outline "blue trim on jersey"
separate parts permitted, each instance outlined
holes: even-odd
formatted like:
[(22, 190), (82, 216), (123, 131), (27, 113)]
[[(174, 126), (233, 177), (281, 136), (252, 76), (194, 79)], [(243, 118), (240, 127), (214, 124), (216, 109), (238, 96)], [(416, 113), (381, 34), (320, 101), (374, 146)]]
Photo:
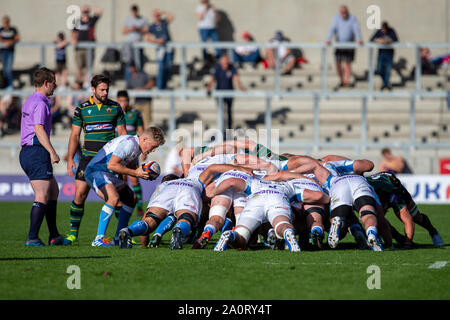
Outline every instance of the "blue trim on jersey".
[(250, 186), (247, 185), (246, 190), (245, 188), (244, 192), (246, 195), (250, 195), (251, 194), (251, 190)]

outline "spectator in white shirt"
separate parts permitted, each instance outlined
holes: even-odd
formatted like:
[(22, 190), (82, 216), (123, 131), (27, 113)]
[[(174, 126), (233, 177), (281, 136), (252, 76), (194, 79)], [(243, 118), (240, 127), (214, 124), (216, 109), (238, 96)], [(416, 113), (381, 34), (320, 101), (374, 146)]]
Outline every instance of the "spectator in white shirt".
[[(201, 4), (197, 7), (196, 12), (197, 17), (198, 21), (198, 26), (200, 37), (202, 42), (207, 42), (209, 38), (213, 42), (219, 42), (218, 34), (216, 28), (216, 16), (215, 9), (209, 2), (209, 0), (201, 0)], [(203, 58), (206, 62), (207, 58), (207, 50), (203, 48)], [(216, 50), (216, 58), (219, 58), (221, 55), (221, 50), (217, 48)]]

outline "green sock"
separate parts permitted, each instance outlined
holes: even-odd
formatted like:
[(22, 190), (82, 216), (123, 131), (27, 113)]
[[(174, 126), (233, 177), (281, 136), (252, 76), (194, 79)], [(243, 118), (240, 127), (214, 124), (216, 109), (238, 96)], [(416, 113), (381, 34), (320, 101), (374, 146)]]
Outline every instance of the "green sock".
[(70, 207), (70, 235), (77, 237), (78, 237), (78, 234), (81, 221), (84, 214), (84, 204), (80, 205), (75, 204), (73, 201)]
[(136, 207), (142, 207), (142, 189), (140, 184), (136, 185), (138, 186), (132, 186), (132, 188), (134, 192), (135, 193), (137, 198), (137, 202)]
[(118, 219), (119, 217), (120, 211), (122, 207), (120, 206), (116, 207), (115, 206), (114, 213), (116, 218)]

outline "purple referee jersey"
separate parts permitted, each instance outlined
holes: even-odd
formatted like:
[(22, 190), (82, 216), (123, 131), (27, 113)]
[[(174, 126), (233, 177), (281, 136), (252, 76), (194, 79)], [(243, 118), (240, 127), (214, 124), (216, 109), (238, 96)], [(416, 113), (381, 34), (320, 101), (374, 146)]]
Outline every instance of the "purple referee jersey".
[(26, 100), (22, 108), (21, 131), (21, 146), (25, 146), (40, 145), (40, 144), (35, 134), (34, 125), (39, 124), (43, 125), (46, 133), (50, 137), (51, 128), (52, 124), (52, 118), (50, 108), (50, 99), (41, 93), (35, 92)]

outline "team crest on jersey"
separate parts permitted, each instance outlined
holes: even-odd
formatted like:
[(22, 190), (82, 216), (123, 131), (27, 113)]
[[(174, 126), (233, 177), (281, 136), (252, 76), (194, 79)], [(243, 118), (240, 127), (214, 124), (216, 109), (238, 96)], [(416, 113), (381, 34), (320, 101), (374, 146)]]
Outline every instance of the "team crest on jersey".
[(91, 114), (92, 110), (88, 110), (88, 114)]
[(79, 178), (83, 178), (84, 176), (84, 170), (79, 170), (77, 174), (78, 179)]
[(109, 106), (107, 109), (106, 107), (106, 112), (109, 113), (113, 112), (112, 111), (112, 110)]

